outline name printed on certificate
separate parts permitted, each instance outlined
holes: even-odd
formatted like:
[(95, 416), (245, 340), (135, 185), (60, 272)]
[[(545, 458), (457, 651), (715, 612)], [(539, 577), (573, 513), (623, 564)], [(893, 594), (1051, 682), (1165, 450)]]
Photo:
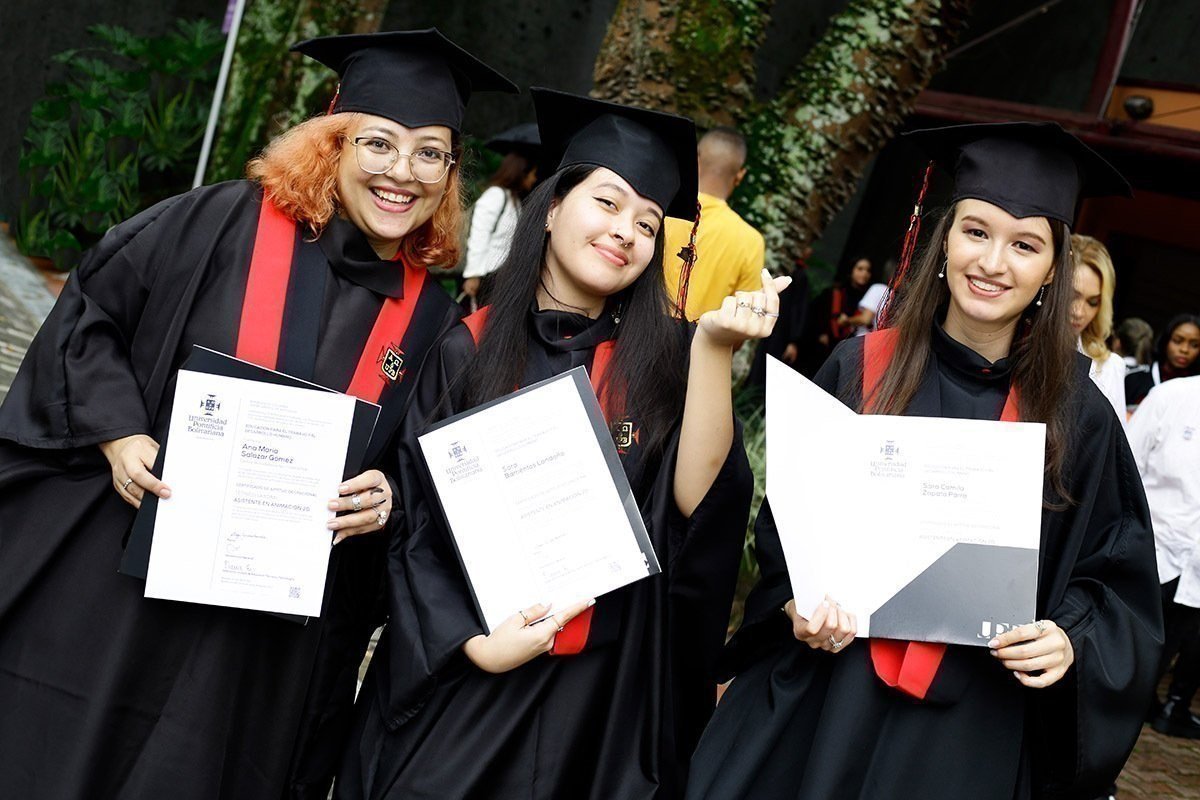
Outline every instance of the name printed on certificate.
[(579, 368), (441, 423), (418, 440), (486, 628), (490, 630), (521, 608), (548, 601), (555, 607), (594, 597), (661, 571), (585, 371)]
[(859, 619), (859, 636), (983, 645), (998, 631), (1034, 620), (1040, 538), (1045, 428), (1042, 424), (907, 416), (858, 415), (779, 361), (769, 359), (767, 389), (767, 494), (783, 548), (798, 609), (811, 611), (827, 594)]
[(326, 505), (341, 483), (355, 401), (352, 396), (180, 370), (178, 378), (162, 478), (172, 489), (172, 497), (159, 502), (144, 596), (307, 616), (320, 614), (332, 538), (325, 525), (333, 515)]

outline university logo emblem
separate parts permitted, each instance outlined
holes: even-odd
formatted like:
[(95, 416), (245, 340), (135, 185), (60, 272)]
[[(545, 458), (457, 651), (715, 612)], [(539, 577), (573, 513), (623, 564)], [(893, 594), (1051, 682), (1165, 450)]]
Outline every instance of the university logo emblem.
[(390, 382), (394, 382), (400, 378), (403, 374), (404, 359), (402, 351), (395, 345), (388, 345), (383, 350), (378, 360), (381, 366), (381, 371)]
[(624, 453), (634, 445), (639, 443), (640, 437), (640, 430), (636, 428), (632, 420), (624, 419), (612, 423), (610, 427), (614, 442), (619, 452)]
[(461, 462), (466, 458), (468, 451), (465, 445), (459, 441), (453, 441), (448, 448), (448, 456), (456, 462)]
[(216, 395), (212, 394), (208, 394), (201, 401), (199, 405), (205, 416), (213, 416), (215, 412), (219, 410), (221, 405)]
[(900, 448), (891, 440), (886, 440), (880, 448), (880, 453), (884, 456), (885, 460), (890, 460), (899, 455), (900, 455)]

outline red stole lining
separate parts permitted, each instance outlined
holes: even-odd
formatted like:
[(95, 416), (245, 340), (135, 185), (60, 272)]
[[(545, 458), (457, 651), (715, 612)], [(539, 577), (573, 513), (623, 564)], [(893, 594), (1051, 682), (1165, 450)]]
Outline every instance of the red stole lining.
[[(615, 341), (608, 340), (598, 344), (595, 349), (589, 377), (591, 385), (596, 392), (607, 421), (620, 414), (619, 409), (623, 404), (613, 398), (604, 379), (615, 351)], [(556, 636), (550, 655), (576, 655), (586, 647), (595, 605), (585, 610), (568, 622)], [(486, 306), (467, 316), (463, 321), (478, 346), (490, 307)]]
[[(917, 699), (925, 699), (943, 659), (947, 646), (941, 643), (917, 642), (871, 638), (869, 642), (871, 659), (876, 673), (885, 684)], [(866, 413), (876, 405), (875, 393), (897, 347), (899, 336), (897, 329), (886, 329), (865, 335), (863, 361), (863, 408)], [(1002, 421), (1012, 422), (1019, 421), (1017, 392), (1014, 386), (1009, 392), (1001, 416)]]
[[(296, 222), (282, 212), (268, 199), (264, 197), (259, 217), (235, 351), (236, 357), (273, 370), (277, 363), (287, 289), (293, 262)], [(376, 403), (390, 380), (382, 372), (381, 366), (390, 344), (402, 356), (399, 349), (410, 323), (428, 274), (428, 270), (405, 266), (404, 293), (402, 298), (386, 298), (364, 347), (354, 374), (346, 393)]]

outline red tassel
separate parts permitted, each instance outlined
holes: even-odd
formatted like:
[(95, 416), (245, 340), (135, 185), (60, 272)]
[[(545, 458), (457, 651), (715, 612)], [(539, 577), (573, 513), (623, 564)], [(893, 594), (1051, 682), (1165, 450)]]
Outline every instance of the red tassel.
[(677, 255), (683, 262), (680, 273), (679, 291), (677, 301), (676, 314), (678, 318), (684, 318), (686, 314), (686, 303), (691, 274), (697, 258), (696, 243), (696, 238), (701, 216), (701, 205), (697, 202), (693, 225), (690, 232), (688, 244), (682, 248)]
[(336, 103), (340, 96), (340, 81), (336, 87), (334, 96), (331, 100), (327, 109), (326, 115), (330, 115), (334, 113), (334, 108)]
[(919, 237), (922, 207), (928, 190), (932, 171), (935, 164), (931, 159), (925, 168), (922, 181), (905, 236), (902, 248), (900, 260), (890, 284), (886, 303), (879, 313), (876, 330), (888, 327), (893, 303), (910, 267)]

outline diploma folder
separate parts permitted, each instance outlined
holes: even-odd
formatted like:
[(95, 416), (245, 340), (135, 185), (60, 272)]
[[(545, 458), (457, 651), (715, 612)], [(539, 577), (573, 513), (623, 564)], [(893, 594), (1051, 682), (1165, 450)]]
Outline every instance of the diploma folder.
[(798, 610), (808, 614), (827, 594), (859, 618), (859, 636), (983, 646), (997, 633), (1034, 620), (1039, 556), (1045, 428), (1043, 424), (910, 416), (859, 415), (777, 359), (767, 359), (767, 494), (781, 541)]
[[(189, 371), (327, 392), (333, 390), (194, 344), (193, 349), (181, 368)], [(118, 573), (145, 580), (147, 576), (159, 497), (145, 495), (126, 540), (123, 556), (118, 569)], [(344, 471), (344, 479), (360, 474), (380, 410), (378, 405), (362, 400), (356, 400)], [(161, 476), (168, 445), (165, 436), (151, 472)], [(302, 624), (307, 622), (307, 617), (284, 613), (262, 612)]]
[(535, 603), (550, 602), (555, 607), (604, 594), (662, 571), (606, 421), (585, 369), (578, 367), (431, 425), (418, 439), (433, 494), (465, 574), (480, 619), (489, 634), (502, 620)]

